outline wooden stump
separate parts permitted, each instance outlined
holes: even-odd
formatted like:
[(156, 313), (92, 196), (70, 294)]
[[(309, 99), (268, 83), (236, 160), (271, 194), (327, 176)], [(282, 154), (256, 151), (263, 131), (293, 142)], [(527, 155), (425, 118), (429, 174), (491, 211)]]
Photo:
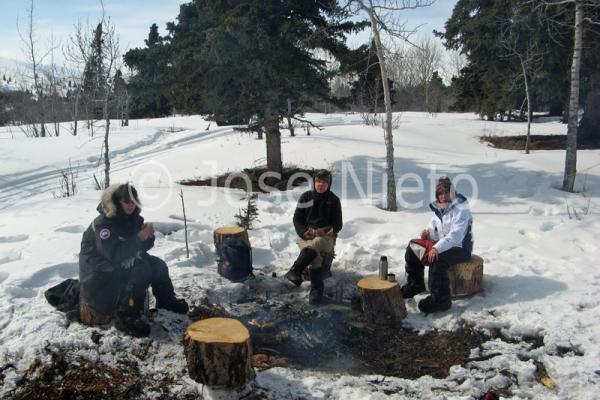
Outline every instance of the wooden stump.
[(215, 247), (217, 254), (220, 246), (226, 238), (231, 237), (239, 238), (243, 240), (250, 249), (251, 247), (247, 230), (243, 227), (234, 226), (230, 227), (222, 227), (218, 228), (214, 231), (213, 236)]
[(192, 323), (187, 329), (184, 340), (184, 345), (189, 375), (196, 381), (205, 385), (224, 387), (233, 389), (241, 387), (252, 380), (255, 375), (251, 365), (251, 357), (252, 353), (249, 330), (238, 320), (227, 318), (209, 318)]
[(100, 314), (90, 308), (81, 297), (80, 299), (79, 305), (80, 315), (80, 319), (83, 324), (90, 326), (96, 326), (105, 324), (111, 321), (112, 319), (111, 315), (106, 315)]
[(377, 277), (368, 277), (360, 280), (357, 284), (363, 311), (367, 320), (376, 324), (385, 325), (396, 324), (406, 317), (407, 313), (401, 291), (398, 282), (392, 282), (381, 280)]
[(450, 288), (451, 297), (458, 297), (471, 295), (480, 291), (483, 287), (483, 259), (476, 255), (472, 255), (470, 260), (462, 263), (459, 263), (450, 268), (449, 272)]

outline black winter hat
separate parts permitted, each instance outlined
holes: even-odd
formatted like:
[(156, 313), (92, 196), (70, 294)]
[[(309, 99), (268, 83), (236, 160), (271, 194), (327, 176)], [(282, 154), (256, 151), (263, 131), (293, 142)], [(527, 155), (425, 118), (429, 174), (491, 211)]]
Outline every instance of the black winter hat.
[(133, 202), (140, 207), (140, 203), (137, 191), (133, 185), (127, 183), (119, 186), (114, 193), (114, 200), (127, 203), (128, 202)]
[(329, 184), (331, 184), (331, 175), (330, 171), (323, 169), (318, 171), (317, 171), (314, 176), (314, 180), (321, 180), (325, 181)]

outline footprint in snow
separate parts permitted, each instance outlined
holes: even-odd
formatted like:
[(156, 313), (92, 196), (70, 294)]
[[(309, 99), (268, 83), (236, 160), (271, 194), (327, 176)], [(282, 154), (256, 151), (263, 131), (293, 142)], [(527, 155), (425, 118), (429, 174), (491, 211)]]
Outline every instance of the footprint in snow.
[(531, 239), (537, 239), (537, 235), (535, 233), (528, 231), (527, 231), (524, 229), (519, 229), (518, 233), (519, 232), (522, 235), (527, 237)]
[(21, 234), (23, 235), (7, 236), (0, 236), (0, 243), (13, 243), (27, 240), (30, 236), (26, 234)]
[(540, 231), (544, 232), (548, 232), (554, 229), (555, 223), (551, 222), (546, 222), (540, 225)]
[(66, 226), (60, 227), (55, 230), (55, 232), (60, 232), (71, 233), (75, 234), (82, 233), (85, 231), (85, 227), (81, 225), (70, 225)]
[(45, 285), (56, 275), (60, 278), (64, 279), (69, 278), (77, 277), (78, 273), (78, 263), (62, 263), (47, 267), (33, 273), (29, 278), (22, 281), (19, 286), (24, 289), (35, 288)]
[(4, 264), (21, 259), (21, 251), (13, 251), (7, 253), (3, 256), (0, 256), (0, 264)]

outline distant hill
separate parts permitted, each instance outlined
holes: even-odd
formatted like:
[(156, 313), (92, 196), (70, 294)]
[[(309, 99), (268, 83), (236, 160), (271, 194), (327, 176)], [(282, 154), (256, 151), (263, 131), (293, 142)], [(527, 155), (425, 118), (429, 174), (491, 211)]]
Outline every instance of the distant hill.
[(22, 74), (29, 69), (28, 63), (24, 61), (0, 57), (0, 90), (14, 90), (18, 89), (18, 84), (22, 79)]

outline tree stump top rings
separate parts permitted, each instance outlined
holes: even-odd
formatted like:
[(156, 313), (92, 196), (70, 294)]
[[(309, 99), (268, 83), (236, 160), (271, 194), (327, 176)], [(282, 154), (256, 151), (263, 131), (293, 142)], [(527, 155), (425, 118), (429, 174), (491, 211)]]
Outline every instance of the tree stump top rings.
[(359, 288), (375, 290), (385, 290), (390, 289), (396, 286), (398, 286), (398, 282), (394, 281), (394, 282), (379, 279), (379, 277), (367, 277), (359, 280), (357, 284)]
[(186, 336), (191, 339), (205, 343), (242, 343), (250, 339), (250, 334), (247, 328), (238, 320), (229, 318), (219, 318), (209, 318), (192, 323), (186, 330)]
[(228, 227), (220, 227), (216, 229), (215, 229), (214, 233), (216, 234), (223, 235), (233, 235), (242, 234), (242, 233), (247, 230), (243, 227), (235, 226), (232, 226)]

